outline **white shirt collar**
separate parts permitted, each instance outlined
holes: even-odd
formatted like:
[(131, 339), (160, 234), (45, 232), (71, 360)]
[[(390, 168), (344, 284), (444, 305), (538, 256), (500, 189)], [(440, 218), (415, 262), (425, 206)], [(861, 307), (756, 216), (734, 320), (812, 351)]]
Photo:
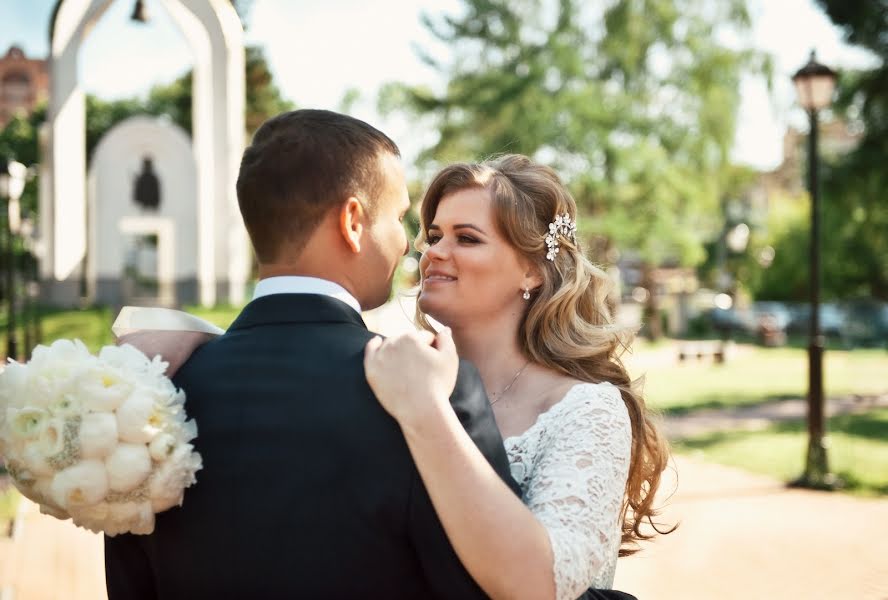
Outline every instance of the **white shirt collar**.
[(276, 294), (288, 293), (324, 295), (335, 298), (347, 304), (357, 312), (361, 314), (361, 308), (355, 297), (339, 284), (320, 278), (301, 276), (275, 276), (260, 280), (255, 287), (253, 295), (254, 300), (261, 297)]

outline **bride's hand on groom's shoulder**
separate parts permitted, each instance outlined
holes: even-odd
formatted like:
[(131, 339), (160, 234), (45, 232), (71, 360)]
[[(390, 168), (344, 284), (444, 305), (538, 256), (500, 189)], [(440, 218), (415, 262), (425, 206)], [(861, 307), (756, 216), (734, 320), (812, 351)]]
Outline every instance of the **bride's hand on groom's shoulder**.
[(402, 426), (417, 425), (429, 418), (439, 418), (441, 407), (449, 407), (449, 398), (455, 386), (459, 364), (455, 346), (449, 328), (435, 335), (426, 331), (413, 332), (383, 340), (377, 336), (366, 344), (364, 363), (367, 380), (382, 405)]
[(172, 378), (178, 370), (188, 359), (198, 347), (215, 337), (211, 334), (199, 332), (181, 331), (143, 330), (120, 336), (116, 342), (118, 346), (128, 344), (133, 346), (150, 358), (158, 355), (169, 364), (165, 373), (167, 377)]

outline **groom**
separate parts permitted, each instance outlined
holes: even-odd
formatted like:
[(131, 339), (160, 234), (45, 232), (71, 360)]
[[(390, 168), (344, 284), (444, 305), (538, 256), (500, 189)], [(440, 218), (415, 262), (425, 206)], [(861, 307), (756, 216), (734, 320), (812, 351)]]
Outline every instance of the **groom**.
[[(200, 425), (196, 446), (205, 463), (195, 486), (187, 489), (183, 506), (158, 515), (155, 532), (147, 536), (124, 535), (105, 539), (106, 578), (110, 600), (230, 598), (485, 598), (456, 557), (435, 514), (397, 425), (376, 401), (363, 375), (364, 346), (371, 337), (359, 313), (383, 304), (389, 296), (396, 267), (409, 245), (401, 221), (410, 206), (398, 148), (387, 136), (362, 121), (328, 111), (300, 110), (273, 117), (260, 128), (243, 157), (236, 189), (240, 208), (258, 259), (260, 279), (252, 299), (225, 334), (199, 347), (177, 373), (173, 382), (188, 393), (187, 412)], [(500, 476), (519, 494), (509, 474), (507, 458), (478, 373), (464, 362), (451, 401), (467, 431)]]

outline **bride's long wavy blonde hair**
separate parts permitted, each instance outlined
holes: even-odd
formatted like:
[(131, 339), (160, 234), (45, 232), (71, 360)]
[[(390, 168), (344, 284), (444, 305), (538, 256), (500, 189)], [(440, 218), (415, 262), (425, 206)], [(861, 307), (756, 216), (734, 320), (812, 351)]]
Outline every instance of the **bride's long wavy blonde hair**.
[[(516, 250), (539, 269), (543, 282), (531, 295), (526, 313), (520, 325), (519, 337), (523, 353), (532, 361), (582, 381), (597, 383), (609, 382), (619, 388), (631, 421), (632, 445), (629, 474), (622, 509), (622, 534), (621, 557), (638, 551), (637, 542), (654, 537), (640, 530), (645, 519), (661, 534), (653, 519), (659, 513), (652, 504), (669, 456), (668, 446), (652, 420), (642, 396), (640, 382), (631, 380), (619, 357), (631, 342), (634, 332), (615, 325), (607, 299), (613, 284), (609, 276), (585, 257), (579, 245), (559, 236), (560, 250), (554, 261), (548, 260), (545, 238), (556, 215), (568, 214), (575, 221), (577, 214), (576, 203), (553, 170), (521, 155), (505, 155), (477, 164), (458, 163), (446, 167), (436, 175), (425, 194), (420, 211), (420, 228), (415, 247), (422, 252), (427, 246), (426, 237), (442, 197), (470, 187), (489, 190), (493, 200), (495, 220), (500, 232)], [(432, 329), (426, 317), (417, 306), (417, 320), (424, 328)]]

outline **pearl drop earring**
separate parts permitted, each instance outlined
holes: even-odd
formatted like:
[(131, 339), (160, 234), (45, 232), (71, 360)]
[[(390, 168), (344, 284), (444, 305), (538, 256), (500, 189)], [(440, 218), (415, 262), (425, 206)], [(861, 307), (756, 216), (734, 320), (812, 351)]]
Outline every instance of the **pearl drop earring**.
[(529, 290), (525, 288), (523, 295), (523, 299), (525, 300), (529, 300), (530, 298), (530, 294)]

